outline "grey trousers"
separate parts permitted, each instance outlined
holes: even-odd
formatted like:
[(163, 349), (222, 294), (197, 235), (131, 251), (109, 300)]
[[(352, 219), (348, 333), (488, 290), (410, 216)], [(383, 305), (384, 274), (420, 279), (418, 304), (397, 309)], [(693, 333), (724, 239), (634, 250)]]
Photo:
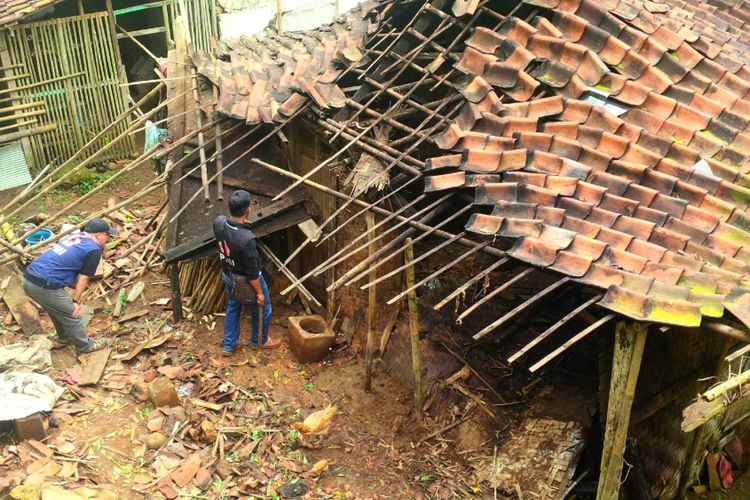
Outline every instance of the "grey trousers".
[(40, 305), (49, 315), (55, 327), (58, 337), (61, 342), (73, 344), (78, 352), (87, 352), (91, 350), (91, 340), (87, 334), (81, 317), (73, 317), (75, 306), (69, 294), (63, 289), (45, 289), (23, 278), (23, 288), (27, 295)]

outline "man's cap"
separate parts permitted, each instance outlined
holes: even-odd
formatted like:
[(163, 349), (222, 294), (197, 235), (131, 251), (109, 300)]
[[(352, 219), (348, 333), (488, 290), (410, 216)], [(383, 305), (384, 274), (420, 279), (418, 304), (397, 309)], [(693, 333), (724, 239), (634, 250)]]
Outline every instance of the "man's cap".
[(88, 233), (100, 233), (105, 232), (112, 236), (116, 236), (117, 232), (113, 229), (110, 226), (104, 219), (100, 218), (94, 218), (89, 221), (84, 228), (84, 231)]

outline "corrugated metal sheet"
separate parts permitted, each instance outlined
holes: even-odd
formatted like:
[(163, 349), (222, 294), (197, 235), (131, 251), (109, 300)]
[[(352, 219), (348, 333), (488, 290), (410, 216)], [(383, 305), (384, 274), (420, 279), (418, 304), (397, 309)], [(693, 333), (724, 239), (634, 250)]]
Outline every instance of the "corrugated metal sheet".
[(28, 165), (20, 142), (13, 142), (0, 147), (0, 191), (28, 184), (32, 181)]

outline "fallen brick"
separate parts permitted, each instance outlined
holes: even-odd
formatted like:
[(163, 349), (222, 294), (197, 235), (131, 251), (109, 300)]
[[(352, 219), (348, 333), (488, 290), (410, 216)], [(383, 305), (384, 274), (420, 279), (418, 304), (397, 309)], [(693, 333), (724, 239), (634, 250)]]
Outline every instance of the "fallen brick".
[(174, 385), (166, 378), (158, 378), (148, 383), (148, 395), (149, 399), (156, 408), (166, 406), (170, 407), (179, 406), (181, 403)]
[(43, 441), (46, 437), (42, 417), (40, 413), (35, 413), (31, 415), (14, 421), (14, 430), (17, 441), (23, 441), (29, 439), (34, 439), (38, 441)]

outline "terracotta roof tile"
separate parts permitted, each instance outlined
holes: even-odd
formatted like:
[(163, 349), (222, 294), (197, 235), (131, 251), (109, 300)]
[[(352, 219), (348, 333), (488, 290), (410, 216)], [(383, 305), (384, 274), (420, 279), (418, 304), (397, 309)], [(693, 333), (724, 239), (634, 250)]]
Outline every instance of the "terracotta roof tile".
[[(447, 154), (427, 160), (425, 169), (440, 175), (426, 176), (426, 189), (473, 189), (476, 205), (491, 205), (492, 215), (474, 214), (466, 227), (472, 234), (516, 238), (509, 255), (528, 263), (566, 274), (585, 284), (609, 289), (602, 305), (640, 319), (698, 325), (702, 314), (720, 317), (728, 300), (724, 297), (743, 281), (750, 266), (750, 217), (746, 212), (750, 199), (750, 176), (746, 175), (750, 144), (750, 72), (738, 59), (750, 38), (730, 42), (728, 23), (738, 19), (712, 6), (679, 3), (679, 8), (611, 1), (601, 5), (591, 0), (533, 0), (553, 10), (541, 10), (533, 25), (512, 17), (494, 33), (483, 27), (473, 30), (457, 65), (471, 74), (455, 80), (464, 95), (475, 105), (462, 108), (456, 125), (448, 127), (435, 141)], [(632, 108), (617, 117), (593, 99), (588, 103), (590, 88), (609, 95), (609, 103)], [(707, 13), (706, 17), (684, 18), (690, 12)], [(541, 88), (553, 97), (534, 98)], [(498, 95), (519, 102), (500, 104)], [(612, 12), (633, 24), (624, 24)]]

